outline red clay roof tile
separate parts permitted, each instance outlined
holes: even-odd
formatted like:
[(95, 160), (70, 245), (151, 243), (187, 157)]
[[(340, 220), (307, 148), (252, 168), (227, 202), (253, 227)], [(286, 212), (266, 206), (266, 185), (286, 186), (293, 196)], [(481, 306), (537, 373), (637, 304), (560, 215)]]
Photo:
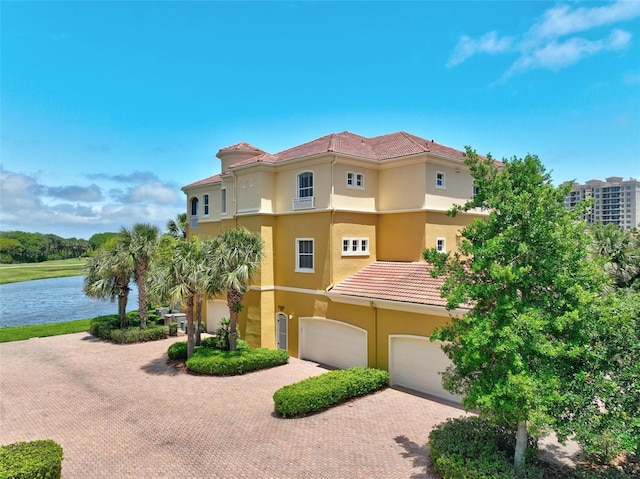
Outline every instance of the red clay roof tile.
[(216, 175), (203, 179), (185, 186), (182, 188), (188, 188), (210, 184), (220, 183), (221, 181), (221, 176), (220, 174), (216, 174)]
[(342, 295), (436, 306), (446, 306), (446, 300), (440, 296), (440, 288), (443, 283), (443, 278), (433, 278), (429, 272), (433, 269), (429, 264), (422, 262), (396, 262), (376, 261), (335, 286), (330, 292)]

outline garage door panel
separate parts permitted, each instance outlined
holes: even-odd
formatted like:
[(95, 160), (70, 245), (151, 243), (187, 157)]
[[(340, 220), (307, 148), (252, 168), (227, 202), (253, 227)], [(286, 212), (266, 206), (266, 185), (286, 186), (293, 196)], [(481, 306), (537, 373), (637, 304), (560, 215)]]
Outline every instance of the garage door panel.
[(318, 318), (300, 318), (300, 357), (339, 368), (345, 368), (357, 366), (367, 366), (367, 334), (365, 330), (342, 322)]
[(390, 351), (389, 355), (390, 375), (390, 384), (407, 388), (435, 396), (439, 398), (457, 402), (461, 400), (459, 396), (453, 395), (443, 388), (441, 372), (445, 371), (451, 362), (441, 349), (439, 342), (431, 342), (428, 337), (408, 336), (390, 337)]

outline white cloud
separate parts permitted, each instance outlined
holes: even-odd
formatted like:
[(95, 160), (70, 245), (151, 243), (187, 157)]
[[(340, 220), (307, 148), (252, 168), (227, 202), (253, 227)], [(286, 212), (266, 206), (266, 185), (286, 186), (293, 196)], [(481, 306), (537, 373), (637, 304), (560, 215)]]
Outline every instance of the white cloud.
[[(562, 5), (548, 9), (534, 25), (518, 40), (511, 37), (500, 37), (496, 31), (492, 31), (477, 39), (466, 36), (461, 37), (447, 63), (447, 67), (453, 67), (480, 53), (496, 54), (516, 52), (519, 56), (503, 76), (503, 80), (514, 74), (533, 69), (547, 69), (556, 70), (570, 66), (588, 57), (602, 52), (624, 50), (631, 44), (632, 34), (619, 28), (613, 29), (604, 37), (592, 38), (600, 33), (600, 29), (622, 22), (640, 17), (640, 2), (620, 0), (605, 6), (576, 8), (569, 5)], [(574, 36), (580, 32), (583, 36)]]
[[(140, 222), (152, 222), (164, 231), (167, 220), (173, 218), (185, 208), (185, 204), (177, 186), (156, 181), (143, 182), (128, 189), (126, 193), (109, 187), (114, 178), (107, 175), (95, 175), (94, 179), (104, 178), (103, 182), (99, 181), (87, 187), (76, 185), (50, 186), (41, 182), (37, 176), (18, 173), (0, 169), (0, 230), (6, 231), (17, 230), (56, 234), (65, 237), (69, 236), (88, 238), (93, 234), (106, 231), (117, 231), (123, 226), (128, 226)], [(120, 179), (125, 182), (148, 179), (149, 175), (137, 173)]]
[(509, 50), (512, 44), (512, 38), (508, 37), (499, 38), (496, 32), (492, 31), (475, 40), (465, 35), (458, 42), (453, 54), (447, 62), (448, 67), (456, 66), (475, 54), (480, 53), (496, 54), (505, 52)]

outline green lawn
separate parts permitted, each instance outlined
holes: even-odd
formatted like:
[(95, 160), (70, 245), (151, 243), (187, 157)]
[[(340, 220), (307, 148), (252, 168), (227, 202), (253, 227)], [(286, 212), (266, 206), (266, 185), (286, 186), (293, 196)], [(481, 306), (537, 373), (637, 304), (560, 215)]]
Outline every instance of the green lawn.
[(90, 325), (91, 319), (83, 319), (72, 321), (46, 324), (30, 325), (12, 327), (0, 328), (0, 343), (24, 340), (36, 337), (42, 337), (53, 336), (72, 333), (83, 332), (88, 330)]
[(37, 263), (7, 264), (0, 264), (0, 284), (32, 280), (71, 276), (83, 275), (87, 259), (82, 258), (75, 259), (48, 261)]

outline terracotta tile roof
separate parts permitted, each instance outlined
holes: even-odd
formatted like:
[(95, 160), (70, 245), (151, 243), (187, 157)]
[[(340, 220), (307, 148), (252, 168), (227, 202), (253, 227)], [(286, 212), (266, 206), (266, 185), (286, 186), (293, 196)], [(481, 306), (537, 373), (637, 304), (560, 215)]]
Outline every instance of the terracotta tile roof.
[(440, 296), (440, 288), (443, 283), (443, 278), (433, 278), (430, 273), (432, 267), (425, 262), (396, 262), (376, 261), (335, 286), (329, 292), (342, 295), (436, 306), (446, 306), (446, 300)]
[(184, 188), (188, 188), (205, 185), (219, 183), (221, 182), (221, 176), (220, 174), (216, 174), (216, 175), (206, 178), (190, 184), (182, 187), (184, 190)]
[(274, 164), (325, 153), (335, 153), (377, 161), (381, 161), (404, 156), (422, 153), (431, 153), (457, 160), (463, 161), (463, 152), (404, 132), (400, 132), (369, 138), (346, 131), (341, 133), (333, 133), (291, 148), (272, 155), (265, 153), (232, 165), (231, 168), (259, 162), (266, 162)]
[(248, 151), (255, 152), (264, 153), (264, 151), (252, 145), (245, 142), (240, 142), (220, 149), (218, 153), (222, 152), (231, 151)]

